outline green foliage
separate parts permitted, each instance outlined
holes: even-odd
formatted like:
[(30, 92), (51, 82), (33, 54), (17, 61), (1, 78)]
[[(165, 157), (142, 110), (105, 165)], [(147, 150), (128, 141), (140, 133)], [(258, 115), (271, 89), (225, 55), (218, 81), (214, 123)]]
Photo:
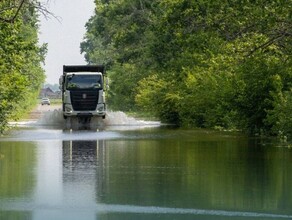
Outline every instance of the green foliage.
[(291, 137), (291, 129), (290, 116), (286, 113), (290, 107), (290, 100), (292, 80), (291, 75), (291, 10), (292, 0), (266, 1), (225, 1), (151, 0), (134, 0), (108, 1), (96, 0), (96, 13), (89, 21), (87, 25), (87, 33), (81, 48), (88, 62), (93, 63), (105, 62), (111, 72), (110, 77), (112, 82), (109, 99), (110, 107), (122, 110), (131, 110), (139, 108), (144, 111), (151, 112), (164, 121), (184, 126), (193, 126), (213, 128), (238, 129), (244, 130), (254, 134), (259, 133), (275, 134), (280, 131)]
[[(44, 80), (44, 72), (40, 65), (44, 60), (45, 46), (39, 47), (38, 45), (37, 28), (37, 20), (33, 9), (28, 7), (23, 7), (13, 22), (8, 22), (0, 21), (0, 92), (0, 133), (4, 131), (7, 127), (8, 120), (17, 119), (25, 112), (29, 110), (36, 100), (40, 87)], [(6, 16), (8, 17), (14, 13), (13, 9), (9, 10), (8, 9), (1, 11), (1, 17)], [(2, 1), (0, 4), (0, 9), (7, 6), (8, 1)]]
[[(136, 74), (136, 69), (135, 65), (129, 64), (125, 64), (122, 68), (118, 66), (116, 66), (111, 70), (113, 71), (109, 71), (109, 76), (111, 80), (110, 83), (110, 88), (108, 92), (108, 103), (112, 110), (132, 111), (135, 110), (135, 97), (136, 93), (135, 92), (136, 82), (140, 80), (139, 75), (140, 74)], [(127, 77), (124, 76), (127, 75)]]
[(136, 97), (136, 101), (138, 106), (142, 107), (144, 111), (149, 112), (153, 112), (157, 116), (163, 121), (178, 124), (180, 123), (179, 118), (179, 100), (181, 99), (180, 94), (176, 92), (179, 91), (177, 86), (175, 82), (169, 81), (161, 78), (157, 75), (151, 75), (146, 78), (142, 79), (139, 83), (138, 91)]
[(274, 87), (279, 88), (275, 92), (271, 93), (273, 100), (272, 104), (273, 106), (267, 113), (267, 118), (265, 122), (271, 126), (271, 131), (280, 136), (284, 142), (288, 140), (286, 139), (291, 139), (292, 135), (292, 113), (291, 115), (292, 109), (292, 89), (291, 85), (292, 79), (292, 70), (291, 60), (287, 64), (280, 67), (285, 70), (283, 74), (279, 75), (275, 75), (273, 81)]

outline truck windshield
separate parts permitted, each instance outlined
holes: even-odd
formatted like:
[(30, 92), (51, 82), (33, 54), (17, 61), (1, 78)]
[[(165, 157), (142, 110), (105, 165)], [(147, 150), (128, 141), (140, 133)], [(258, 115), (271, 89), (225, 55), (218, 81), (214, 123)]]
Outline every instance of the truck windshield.
[(81, 75), (73, 74), (67, 77), (67, 79), (66, 87), (68, 90), (83, 89), (98, 89), (102, 88), (102, 83), (101, 76), (99, 75), (87, 75), (83, 74)]

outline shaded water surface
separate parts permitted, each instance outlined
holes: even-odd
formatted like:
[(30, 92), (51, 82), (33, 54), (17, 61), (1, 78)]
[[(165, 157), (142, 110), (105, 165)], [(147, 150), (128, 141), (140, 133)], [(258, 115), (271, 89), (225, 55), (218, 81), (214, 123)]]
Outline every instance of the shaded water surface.
[(277, 143), (267, 140), (251, 139), (238, 134), (222, 133), (200, 130), (179, 130), (154, 126), (152, 127), (109, 127), (102, 131), (76, 131), (70, 132), (56, 129), (24, 128), (18, 129), (8, 136), (0, 138), (0, 219), (32, 219), (36, 220), (57, 219), (111, 220), (116, 219), (201, 219), (205, 220), (224, 219), (292, 219), (292, 149), (277, 147)]

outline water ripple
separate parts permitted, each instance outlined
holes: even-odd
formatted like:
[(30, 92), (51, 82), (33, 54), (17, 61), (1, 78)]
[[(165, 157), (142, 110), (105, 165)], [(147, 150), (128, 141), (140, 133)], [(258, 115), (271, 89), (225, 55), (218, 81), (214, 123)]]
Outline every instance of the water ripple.
[(86, 211), (100, 213), (118, 213), (141, 214), (162, 214), (185, 215), (192, 215), (196, 216), (201, 215), (209, 216), (236, 217), (259, 218), (267, 218), (271, 219), (275, 218), (292, 219), (292, 215), (272, 214), (268, 213), (248, 212), (237, 211), (215, 210), (202, 209), (180, 208), (163, 207), (151, 206), (139, 206), (131, 205), (109, 204), (94, 204), (85, 206), (79, 205), (79, 206), (67, 204), (59, 205), (37, 204), (32, 203), (28, 202), (17, 202), (8, 201), (4, 202), (1, 202), (1, 210), (10, 211), (24, 211), (47, 210), (60, 210), (65, 211), (82, 212)]

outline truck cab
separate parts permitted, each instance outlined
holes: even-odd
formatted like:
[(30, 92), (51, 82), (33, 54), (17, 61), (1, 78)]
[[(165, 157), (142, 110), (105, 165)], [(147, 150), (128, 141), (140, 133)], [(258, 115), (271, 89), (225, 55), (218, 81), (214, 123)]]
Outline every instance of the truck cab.
[(62, 93), (62, 97), (63, 115), (65, 119), (69, 117), (76, 117), (80, 119), (84, 119), (88, 120), (92, 117), (100, 117), (104, 119), (106, 115), (105, 90), (104, 82), (105, 80), (105, 70), (104, 66), (100, 65), (84, 65), (80, 66), (63, 66), (63, 74), (60, 78), (59, 82)]

